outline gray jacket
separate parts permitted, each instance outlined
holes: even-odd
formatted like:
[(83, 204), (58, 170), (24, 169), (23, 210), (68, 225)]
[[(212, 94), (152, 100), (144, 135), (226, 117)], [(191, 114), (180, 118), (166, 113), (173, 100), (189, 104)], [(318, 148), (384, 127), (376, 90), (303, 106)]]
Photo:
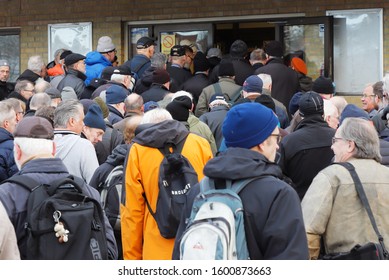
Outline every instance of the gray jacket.
[[(212, 84), (204, 88), (199, 97), (199, 99), (196, 107), (195, 114), (198, 117), (207, 112), (209, 112), (209, 102), (211, 98), (215, 93), (220, 93), (215, 91), (215, 87)], [(227, 94), (230, 99), (242, 89), (242, 87), (236, 84), (234, 80), (232, 78), (224, 77), (219, 79), (219, 84), (222, 91), (221, 94)]]
[[(0, 200), (3, 204), (14, 227), (17, 237), (20, 254), (22, 259), (26, 259), (26, 233), (25, 226), (27, 206), (27, 202), (30, 192), (23, 187), (13, 183), (5, 183), (0, 186)], [(61, 160), (62, 159), (54, 158), (40, 158), (29, 161), (23, 165), (18, 175), (25, 175), (39, 183), (49, 184), (51, 181), (65, 177), (70, 174)], [(117, 247), (112, 228), (108, 220), (104, 214), (109, 258), (113, 259), (117, 259)], [(99, 201), (100, 201), (100, 197), (99, 192), (85, 183), (82, 187), (87, 195)]]

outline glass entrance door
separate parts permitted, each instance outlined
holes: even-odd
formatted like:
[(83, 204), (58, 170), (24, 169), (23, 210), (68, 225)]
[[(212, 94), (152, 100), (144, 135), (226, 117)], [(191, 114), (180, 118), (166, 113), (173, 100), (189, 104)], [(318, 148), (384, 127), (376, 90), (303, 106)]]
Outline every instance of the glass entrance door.
[(284, 43), (285, 54), (300, 55), (298, 56), (303, 57), (307, 65), (308, 71), (308, 75), (314, 79), (322, 75), (333, 78), (333, 23), (333, 17), (315, 17), (313, 18), (309, 18), (287, 19), (277, 24), (278, 26), (277, 39)]

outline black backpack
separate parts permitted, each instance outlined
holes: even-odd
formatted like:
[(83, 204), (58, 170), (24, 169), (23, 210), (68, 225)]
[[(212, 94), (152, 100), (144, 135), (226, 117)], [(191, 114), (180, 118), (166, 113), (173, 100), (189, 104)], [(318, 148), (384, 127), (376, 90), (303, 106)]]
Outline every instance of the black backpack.
[[(143, 193), (148, 209), (156, 221), (160, 232), (161, 236), (168, 239), (171, 238), (175, 238), (180, 220), (181, 213), (186, 202), (186, 195), (192, 186), (198, 183), (198, 175), (187, 158), (181, 154), (186, 138), (176, 145), (172, 143), (167, 143), (164, 148), (159, 149), (164, 156), (159, 169), (159, 178), (158, 182), (159, 192), (157, 201), (156, 212), (153, 211), (148, 201), (145, 193)], [(173, 152), (170, 151), (171, 148)]]
[(102, 184), (98, 186), (101, 198), (101, 204), (108, 219), (114, 231), (121, 231), (120, 210), (120, 204), (125, 204), (125, 188), (123, 185), (123, 165), (119, 165), (111, 170), (106, 179)]
[(54, 181), (49, 184), (39, 184), (27, 176), (18, 175), (10, 178), (6, 181), (20, 185), (27, 189), (31, 192), (28, 199), (27, 206), (27, 216), (25, 225), (27, 233), (27, 259), (36, 260), (67, 260), (108, 259), (108, 254), (106, 232), (104, 222), (104, 214), (100, 203), (96, 200), (84, 194), (81, 187), (85, 183), (82, 179), (71, 175)]

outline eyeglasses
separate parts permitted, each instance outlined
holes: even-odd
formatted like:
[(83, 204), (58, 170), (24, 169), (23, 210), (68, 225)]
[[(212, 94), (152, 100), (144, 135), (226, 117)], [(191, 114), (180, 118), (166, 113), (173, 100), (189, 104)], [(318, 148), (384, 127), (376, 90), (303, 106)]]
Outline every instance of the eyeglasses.
[(281, 141), (282, 136), (279, 134), (271, 134), (270, 136), (278, 137), (276, 139), (277, 144), (279, 144)]
[(337, 137), (332, 137), (332, 144), (334, 144), (339, 140), (343, 140), (348, 141), (346, 139)]
[(365, 94), (362, 95), (363, 98), (374, 97), (375, 95), (376, 94), (371, 94), (373, 95), (369, 94), (371, 95)]

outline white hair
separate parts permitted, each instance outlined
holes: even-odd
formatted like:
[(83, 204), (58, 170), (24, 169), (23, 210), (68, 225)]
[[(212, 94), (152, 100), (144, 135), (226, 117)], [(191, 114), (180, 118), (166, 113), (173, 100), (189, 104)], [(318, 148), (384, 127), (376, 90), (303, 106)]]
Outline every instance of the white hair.
[(155, 123), (159, 123), (166, 120), (173, 120), (172, 116), (171, 115), (166, 109), (160, 108), (156, 108), (146, 112), (143, 116), (142, 120), (140, 124)]
[(53, 141), (48, 139), (32, 138), (19, 137), (15, 137), (14, 142), (14, 144), (17, 144), (26, 158), (30, 158), (34, 157), (38, 155), (43, 155), (52, 154), (53, 152)]
[(34, 72), (41, 72), (42, 68), (44, 65), (44, 63), (42, 57), (38, 55), (34, 55), (36, 56), (31, 56), (28, 61), (28, 69)]
[(175, 93), (174, 94), (172, 98), (172, 100), (181, 96), (186, 96), (190, 98), (193, 103), (193, 95), (190, 93), (186, 91), (180, 90), (182, 91), (178, 91)]
[(271, 75), (262, 73), (257, 75), (262, 81), (263, 83), (263, 88), (267, 88), (272, 84), (272, 80)]
[(329, 116), (335, 116), (338, 112), (338, 110), (336, 106), (329, 100), (324, 99), (323, 101), (324, 103), (324, 119), (325, 119)]
[(111, 79), (109, 80), (114, 81), (120, 83), (124, 83), (124, 78), (125, 80), (126, 75), (118, 74), (112, 74), (111, 77)]

